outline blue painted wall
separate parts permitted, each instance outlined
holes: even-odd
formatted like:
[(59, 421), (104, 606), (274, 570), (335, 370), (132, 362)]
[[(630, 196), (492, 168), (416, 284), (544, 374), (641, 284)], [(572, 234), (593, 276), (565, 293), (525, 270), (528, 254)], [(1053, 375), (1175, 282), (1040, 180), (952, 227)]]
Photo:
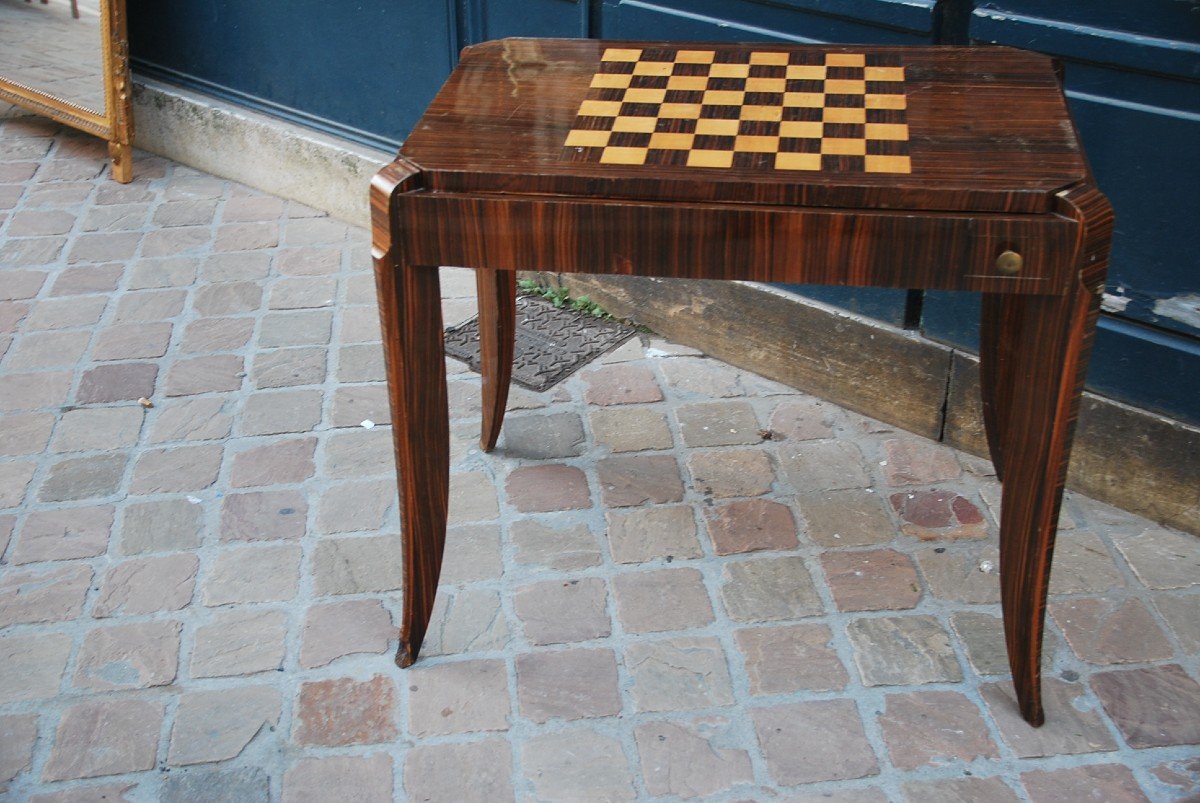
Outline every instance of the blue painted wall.
[[(1088, 384), (1105, 395), (1200, 424), (1200, 271), (1192, 236), (1200, 216), (1200, 0), (848, 0), (407, 0), (403, 3), (362, 0), (350, 5), (278, 0), (176, 0), (168, 5), (129, 0), (132, 55), (136, 72), (172, 81), (358, 141), (391, 149), (400, 144), (466, 44), (513, 35), (579, 37), (916, 44), (1002, 43), (1053, 54), (1065, 63), (1069, 99), (1099, 183), (1116, 206), (1117, 224), (1108, 296)], [(918, 326), (927, 336), (973, 350), (977, 341), (978, 299), (967, 295), (791, 286), (793, 290), (896, 325)], [(980, 113), (1021, 113), (1000, 109)]]

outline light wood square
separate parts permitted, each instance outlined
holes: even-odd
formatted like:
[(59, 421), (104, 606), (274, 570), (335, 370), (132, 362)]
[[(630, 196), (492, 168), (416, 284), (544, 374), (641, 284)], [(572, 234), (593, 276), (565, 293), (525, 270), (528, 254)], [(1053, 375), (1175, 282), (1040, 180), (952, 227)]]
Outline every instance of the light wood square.
[(866, 90), (865, 81), (861, 80), (827, 79), (825, 82), (824, 90), (826, 94), (864, 94)]
[(737, 135), (739, 128), (739, 120), (717, 119), (706, 118), (697, 120), (695, 134), (702, 135), (733, 136)]
[(777, 122), (782, 119), (782, 107), (774, 106), (744, 105), (740, 112), (740, 119), (744, 120)]
[(672, 62), (653, 62), (643, 61), (637, 63), (634, 68), (634, 75), (655, 76), (670, 76), (674, 66)]
[(744, 78), (749, 76), (749, 64), (741, 64), (715, 63), (711, 65), (709, 72), (710, 77), (735, 78)]
[(693, 167), (727, 168), (732, 166), (734, 153), (730, 151), (700, 150), (691, 150), (688, 156), (687, 165)]
[(750, 55), (750, 64), (755, 65), (764, 65), (783, 66), (788, 64), (790, 56), (786, 53), (772, 52), (752, 52)]
[(685, 50), (679, 50), (675, 57), (675, 63), (711, 64), (715, 56), (715, 51)]
[(755, 92), (763, 92), (780, 93), (785, 91), (786, 85), (786, 80), (782, 78), (769, 78), (751, 77), (747, 79), (745, 87), (746, 91)]
[(779, 146), (779, 136), (745, 135), (737, 135), (735, 143), (735, 150), (739, 152), (750, 152), (769, 153), (777, 151)]
[(660, 132), (652, 134), (648, 148), (655, 149), (680, 150), (689, 150), (692, 148), (695, 134), (685, 133), (669, 133)]
[(821, 167), (821, 154), (810, 153), (780, 152), (775, 155), (775, 169), (793, 170), (819, 171)]
[(827, 66), (850, 67), (863, 67), (865, 64), (865, 55), (857, 53), (828, 53), (825, 60)]
[(882, 140), (905, 141), (909, 139), (909, 133), (907, 124), (866, 123), (865, 128), (865, 135), (866, 139)]
[(580, 105), (579, 115), (584, 116), (614, 117), (619, 116), (622, 104), (618, 101), (610, 101), (586, 100)]
[(679, 103), (663, 103), (659, 109), (659, 118), (682, 119), (698, 119), (702, 110), (701, 104)]
[(635, 103), (662, 103), (668, 90), (655, 88), (631, 88), (626, 90), (624, 97), (624, 102)]
[(655, 130), (657, 122), (657, 118), (653, 117), (631, 117), (624, 116), (616, 118), (611, 129), (615, 132), (651, 133)]
[(635, 62), (640, 59), (642, 51), (638, 49), (607, 48), (602, 57), (602, 61), (619, 62)]
[(600, 159), (601, 163), (612, 164), (640, 165), (644, 164), (648, 149), (644, 147), (628, 147), (610, 146), (605, 148)]
[(594, 75), (590, 86), (593, 88), (627, 88), (631, 82), (632, 76), (628, 74), (598, 73)]
[(706, 90), (704, 94), (703, 101), (703, 105), (724, 105), (741, 106), (744, 102), (744, 92), (732, 90)]
[(866, 67), (864, 71), (864, 78), (868, 81), (904, 81), (904, 67)]
[(787, 92), (784, 96), (784, 107), (791, 107), (823, 108), (825, 104), (824, 93), (815, 93)]
[(565, 143), (566, 146), (575, 147), (603, 147), (607, 145), (611, 132), (607, 131), (585, 130), (573, 130), (569, 133)]
[(824, 122), (837, 123), (864, 123), (866, 120), (866, 110), (862, 108), (832, 107), (824, 108), (823, 117)]
[(822, 138), (823, 132), (823, 123), (818, 121), (783, 121), (780, 125), (779, 133), (781, 137), (816, 139)]

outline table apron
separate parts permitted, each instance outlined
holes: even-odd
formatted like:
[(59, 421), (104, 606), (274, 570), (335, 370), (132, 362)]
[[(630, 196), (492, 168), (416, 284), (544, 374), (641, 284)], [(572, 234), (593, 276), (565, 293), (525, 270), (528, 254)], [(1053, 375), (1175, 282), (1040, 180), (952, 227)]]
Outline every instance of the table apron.
[[(678, 278), (978, 291), (1002, 293), (1056, 295), (1066, 293), (1077, 268), (1078, 222), (1056, 215), (1018, 215), (891, 212), (703, 204), (680, 204), (460, 195), (414, 192), (394, 195), (392, 221), (399, 264), (418, 266), (444, 265), (505, 270), (537, 270)], [(1006, 249), (1020, 253), (1024, 261), (1018, 276), (1001, 275), (996, 265), (996, 257)]]

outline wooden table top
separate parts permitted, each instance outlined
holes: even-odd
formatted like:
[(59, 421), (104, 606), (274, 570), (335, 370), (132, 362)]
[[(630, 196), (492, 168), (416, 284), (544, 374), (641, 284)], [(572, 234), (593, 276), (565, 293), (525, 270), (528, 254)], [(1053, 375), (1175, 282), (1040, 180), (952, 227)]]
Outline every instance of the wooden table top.
[(1052, 61), (1043, 55), (1001, 47), (902, 47), (753, 44), (610, 42), (592, 40), (506, 39), (470, 47), (400, 151), (422, 170), (424, 187), (436, 191), (558, 195), (681, 202), (726, 202), (878, 209), (1039, 213), (1049, 210), (1054, 192), (1087, 179), (1087, 169)]

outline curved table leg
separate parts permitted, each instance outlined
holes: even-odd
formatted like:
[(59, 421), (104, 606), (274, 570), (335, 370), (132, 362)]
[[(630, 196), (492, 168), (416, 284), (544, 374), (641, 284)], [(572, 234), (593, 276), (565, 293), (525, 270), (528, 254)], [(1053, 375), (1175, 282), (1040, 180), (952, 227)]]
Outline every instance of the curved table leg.
[(439, 277), (437, 268), (402, 265), (390, 254), (375, 253), (376, 278), (381, 317), (398, 478), (403, 556), (403, 603), (397, 664), (404, 668), (415, 661), (431, 617), (442, 561), (447, 519), (449, 476), (449, 434)]
[(495, 447), (504, 417), (511, 378), (514, 356), (516, 304), (516, 271), (502, 270), (476, 269), (482, 386), (482, 426), (480, 443), (483, 450), (490, 453)]
[(1044, 722), (1040, 682), (1040, 662), (1045, 608), (1053, 547), (1073, 432), (1100, 298), (1096, 289), (1078, 281), (1066, 296), (1013, 296), (1006, 302), (998, 353), (1005, 356), (1002, 388), (993, 387), (993, 406), (997, 397), (1010, 409), (999, 420), (999, 436), (1004, 472), (1000, 532), (1000, 576), (1005, 635), (1021, 715), (1035, 728)]

